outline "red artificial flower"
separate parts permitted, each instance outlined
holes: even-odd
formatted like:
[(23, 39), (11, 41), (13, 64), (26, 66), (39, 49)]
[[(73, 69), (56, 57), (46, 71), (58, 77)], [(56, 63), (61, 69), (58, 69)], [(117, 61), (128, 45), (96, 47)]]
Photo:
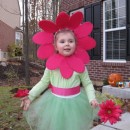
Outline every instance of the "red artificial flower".
[(113, 124), (120, 120), (120, 118), (122, 111), (120, 108), (120, 106), (115, 104), (112, 100), (106, 100), (106, 102), (104, 102), (101, 104), (100, 105), (100, 109), (98, 113), (99, 117), (100, 115), (101, 122), (107, 123), (105, 122), (109, 121), (112, 125)]
[(18, 89), (17, 93), (13, 96), (18, 98), (23, 97), (24, 97), (28, 95), (29, 91), (28, 89), (23, 89), (25, 90), (21, 89)]
[[(70, 78), (72, 75), (74, 71), (81, 73), (82, 72), (86, 69), (85, 68), (84, 64), (86, 64), (88, 63), (90, 59), (88, 54), (87, 51), (95, 47), (96, 45), (96, 44), (95, 40), (91, 37), (90, 36), (91, 33), (93, 28), (93, 25), (89, 22), (82, 23), (83, 19), (83, 15), (81, 12), (77, 12), (70, 16), (66, 13), (61, 11), (56, 19), (56, 22), (54, 22), (47, 20), (43, 20), (39, 22), (39, 27), (43, 30), (40, 32), (36, 33), (33, 37), (33, 41), (38, 44), (40, 45), (37, 52), (38, 58), (43, 60), (48, 58), (46, 66), (49, 70), (59, 69), (61, 73), (64, 78)], [(55, 54), (55, 49), (53, 44), (54, 36), (54, 32), (55, 34), (58, 30), (65, 29), (63, 28), (67, 28), (73, 31), (76, 37), (77, 41), (77, 46), (75, 52), (72, 56), (66, 57), (62, 57), (61, 55), (57, 54)]]

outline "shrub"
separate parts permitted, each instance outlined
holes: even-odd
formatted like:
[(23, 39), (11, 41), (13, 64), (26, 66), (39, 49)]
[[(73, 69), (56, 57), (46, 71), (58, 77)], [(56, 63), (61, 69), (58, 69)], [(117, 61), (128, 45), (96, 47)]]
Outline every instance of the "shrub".
[(19, 46), (15, 44), (8, 45), (8, 48), (7, 48), (9, 56), (12, 57), (18, 56), (22, 56), (22, 48)]

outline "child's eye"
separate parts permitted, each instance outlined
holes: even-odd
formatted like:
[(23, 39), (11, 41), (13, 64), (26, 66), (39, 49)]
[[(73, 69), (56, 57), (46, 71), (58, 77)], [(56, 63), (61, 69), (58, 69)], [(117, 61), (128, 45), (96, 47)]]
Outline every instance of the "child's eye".
[(71, 40), (68, 42), (72, 43), (75, 41)]
[(62, 40), (61, 39), (60, 43), (64, 43), (66, 41)]

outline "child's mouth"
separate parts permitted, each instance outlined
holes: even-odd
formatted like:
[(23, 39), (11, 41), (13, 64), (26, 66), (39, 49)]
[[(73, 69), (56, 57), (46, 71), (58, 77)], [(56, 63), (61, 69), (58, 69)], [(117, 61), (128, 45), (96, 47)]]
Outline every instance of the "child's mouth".
[(67, 51), (70, 51), (72, 49), (67, 48), (63, 50)]
[(68, 52), (72, 49), (63, 49), (67, 52)]

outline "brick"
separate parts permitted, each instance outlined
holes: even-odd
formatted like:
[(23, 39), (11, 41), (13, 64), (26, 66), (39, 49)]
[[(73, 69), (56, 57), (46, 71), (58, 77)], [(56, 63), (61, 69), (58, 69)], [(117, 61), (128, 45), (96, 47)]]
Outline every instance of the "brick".
[[(100, 81), (105, 79), (107, 78), (109, 74), (114, 73), (122, 73), (120, 74), (124, 77), (124, 81), (127, 81), (130, 76), (129, 71), (130, 73), (130, 61), (129, 61), (125, 63), (104, 63), (103, 60), (95, 60), (91, 60), (89, 64), (87, 66), (88, 72), (89, 70), (89, 75), (92, 81), (93, 80), (100, 80)], [(103, 12), (103, 4), (102, 0), (63, 0), (63, 4), (62, 4), (60, 9), (65, 11), (68, 12), (82, 7), (85, 6), (92, 4), (92, 3), (101, 2), (101, 17), (102, 15), (101, 19), (103, 19), (103, 14), (102, 16)], [(101, 46), (101, 50), (102, 50), (101, 54), (101, 58), (103, 59), (103, 30), (101, 30), (101, 44), (102, 42)], [(101, 25), (103, 25), (103, 21), (102, 20)], [(101, 29), (103, 29), (103, 26), (101, 26)]]

